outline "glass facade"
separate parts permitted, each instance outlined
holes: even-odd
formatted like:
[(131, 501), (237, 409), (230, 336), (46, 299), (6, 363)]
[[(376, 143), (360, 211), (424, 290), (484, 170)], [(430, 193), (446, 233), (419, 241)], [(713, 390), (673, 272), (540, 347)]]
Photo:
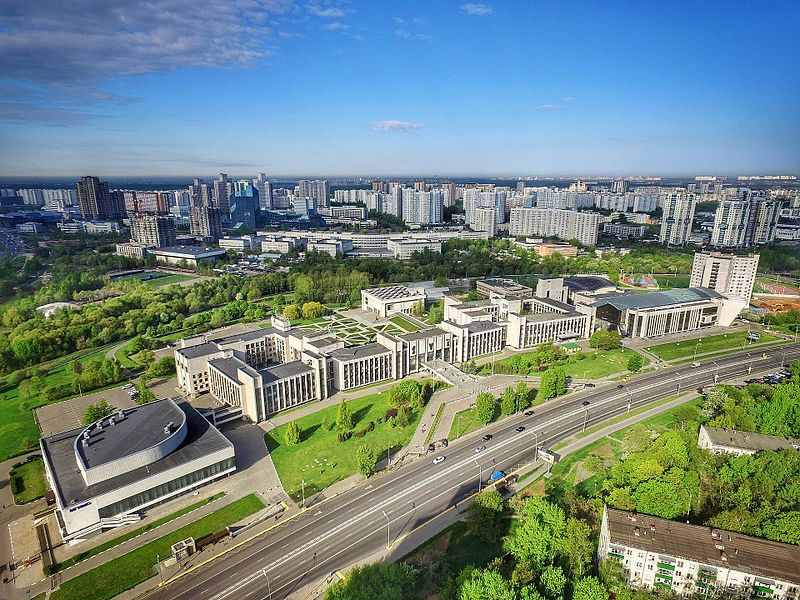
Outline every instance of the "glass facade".
[(99, 518), (107, 518), (131, 511), (140, 506), (150, 503), (170, 494), (194, 484), (201, 482), (213, 476), (233, 468), (235, 463), (234, 458), (229, 458), (173, 480), (134, 495), (99, 509)]

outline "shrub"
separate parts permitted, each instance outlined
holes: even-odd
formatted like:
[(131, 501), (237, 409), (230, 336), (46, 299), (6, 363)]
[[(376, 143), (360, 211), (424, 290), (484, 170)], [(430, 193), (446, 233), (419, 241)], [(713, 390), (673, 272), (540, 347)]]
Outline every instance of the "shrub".
[(341, 443), (346, 441), (351, 438), (352, 433), (353, 432), (347, 431), (339, 431), (337, 434), (337, 441)]

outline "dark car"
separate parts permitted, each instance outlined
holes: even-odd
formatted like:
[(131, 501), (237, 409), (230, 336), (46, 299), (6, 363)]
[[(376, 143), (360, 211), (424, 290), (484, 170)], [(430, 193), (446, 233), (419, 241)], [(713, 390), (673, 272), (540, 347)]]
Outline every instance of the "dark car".
[(584, 386), (586, 388), (594, 388), (596, 387), (595, 384), (591, 383), (585, 383)]
[(487, 434), (482, 437), (482, 441), (486, 442), (490, 441), (493, 437), (491, 434)]
[(516, 432), (520, 433), (526, 430), (524, 426), (520, 426), (515, 429)]
[(435, 444), (431, 443), (428, 446), (428, 452), (434, 452), (436, 448)]
[(448, 448), (448, 441), (445, 437), (445, 439), (442, 439), (440, 443), (442, 447), (446, 448), (447, 446)]
[(524, 412), (525, 417), (526, 416), (532, 416), (534, 415), (534, 411), (530, 410), (528, 410)]
[(581, 405), (585, 407), (590, 405), (590, 401), (586, 400), (584, 400)]

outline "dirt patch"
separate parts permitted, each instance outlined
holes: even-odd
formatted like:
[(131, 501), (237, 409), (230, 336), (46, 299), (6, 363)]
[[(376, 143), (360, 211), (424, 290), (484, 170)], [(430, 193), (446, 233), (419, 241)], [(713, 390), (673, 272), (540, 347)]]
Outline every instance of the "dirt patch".
[(452, 531), (448, 531), (432, 544), (424, 549), (423, 551), (419, 551), (408, 557), (404, 562), (411, 565), (419, 565), (428, 562), (429, 555), (444, 555), (446, 552), (452, 535)]
[(610, 444), (606, 444), (594, 450), (592, 453), (602, 458), (609, 458), (614, 456), (614, 451)]
[(534, 496), (538, 496), (543, 497), (545, 494), (545, 483), (544, 479), (540, 479), (535, 482), (522, 491), (523, 492), (519, 495), (523, 498)]
[(770, 312), (787, 312), (785, 311), (800, 309), (800, 298), (789, 298), (785, 297), (781, 298), (774, 298), (754, 296), (750, 303), (756, 306), (767, 310)]

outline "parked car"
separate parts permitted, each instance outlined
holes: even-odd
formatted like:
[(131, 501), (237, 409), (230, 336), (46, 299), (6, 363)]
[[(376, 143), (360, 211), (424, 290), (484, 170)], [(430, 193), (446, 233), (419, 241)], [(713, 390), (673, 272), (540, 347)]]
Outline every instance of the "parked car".
[(446, 457), (443, 455), (439, 455), (441, 456), (437, 456), (433, 461), (433, 464), (438, 464), (442, 463), (445, 459)]
[(440, 443), (443, 448), (447, 448), (448, 446), (448, 440), (445, 438), (441, 440)]
[(435, 444), (434, 443), (430, 443), (428, 446), (428, 452), (434, 452), (436, 448)]

